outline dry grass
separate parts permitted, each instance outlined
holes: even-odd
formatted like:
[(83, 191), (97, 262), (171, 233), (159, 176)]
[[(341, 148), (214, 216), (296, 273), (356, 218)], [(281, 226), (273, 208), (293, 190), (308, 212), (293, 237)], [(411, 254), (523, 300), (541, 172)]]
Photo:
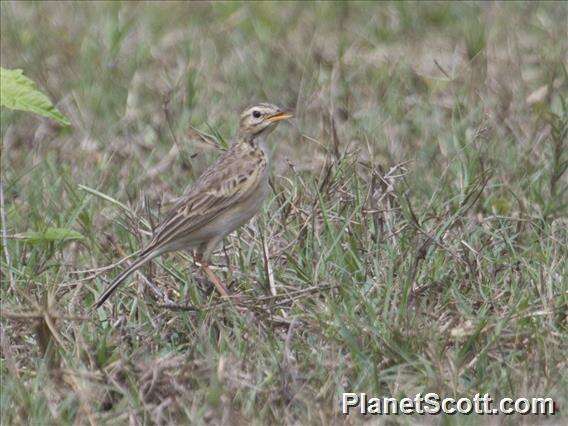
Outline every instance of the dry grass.
[[(392, 418), (391, 423), (440, 422), (452, 424), (560, 422), (566, 406), (567, 295), (566, 136), (568, 127), (566, 5), (562, 3), (344, 3), (105, 4), (1, 2), (1, 66), (22, 69), (44, 89), (74, 124), (68, 130), (22, 113), (2, 110), (2, 177), (7, 236), (51, 226), (71, 228), (85, 235), (81, 242), (30, 243), (10, 238), (2, 253), (2, 423), (102, 424), (179, 423), (341, 423), (338, 406), (343, 390), (399, 397), (427, 391), (447, 396), (553, 396), (561, 410), (555, 418)], [(167, 256), (145, 269), (95, 314), (87, 309), (116, 271), (75, 272), (110, 265), (147, 242), (146, 234), (168, 205), (217, 154), (235, 132), (237, 110), (260, 99), (296, 108), (297, 121), (276, 131), (272, 196), (261, 215), (226, 241), (214, 260), (227, 284), (249, 298), (250, 315), (241, 315), (218, 299), (186, 253)]]

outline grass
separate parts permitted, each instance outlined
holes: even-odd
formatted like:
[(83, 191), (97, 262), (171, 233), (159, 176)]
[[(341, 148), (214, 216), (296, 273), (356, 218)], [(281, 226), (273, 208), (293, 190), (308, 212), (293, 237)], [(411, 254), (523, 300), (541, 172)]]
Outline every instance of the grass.
[[(431, 422), (449, 424), (562, 422), (566, 407), (567, 294), (566, 135), (568, 129), (566, 7), (563, 3), (291, 3), (107, 4), (1, 2), (1, 66), (25, 70), (73, 123), (69, 129), (23, 113), (2, 110), (2, 176), (7, 243), (2, 252), (2, 424), (291, 423), (320, 424), (364, 421), (358, 416), (340, 417), (339, 404), (342, 391), (401, 397), (427, 391), (457, 397), (488, 393), (494, 398), (552, 396), (561, 410), (555, 417), (389, 417), (391, 423)], [(249, 298), (250, 315), (242, 315), (219, 300), (186, 253), (165, 256), (135, 276), (97, 313), (87, 309), (120, 268), (95, 275), (76, 271), (101, 268), (140, 248), (149, 239), (145, 234), (189, 183), (220, 153), (202, 140), (192, 127), (226, 144), (237, 127), (237, 111), (254, 101), (269, 101), (296, 108), (297, 121), (274, 132), (273, 193), (256, 219), (226, 240), (213, 260), (226, 283)], [(15, 236), (52, 227), (71, 229), (83, 235), (80, 241), (25, 241)], [(164, 299), (198, 309), (164, 308)]]

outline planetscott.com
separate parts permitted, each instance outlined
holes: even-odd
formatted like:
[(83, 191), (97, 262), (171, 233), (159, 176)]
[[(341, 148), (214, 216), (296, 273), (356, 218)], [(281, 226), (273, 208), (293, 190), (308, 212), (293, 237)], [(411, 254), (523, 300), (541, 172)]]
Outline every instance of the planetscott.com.
[(361, 414), (393, 415), (402, 414), (451, 414), (482, 414), (486, 415), (511, 414), (532, 414), (553, 415), (555, 411), (555, 405), (553, 399), (548, 397), (538, 398), (502, 398), (496, 402), (489, 394), (476, 394), (470, 398), (466, 397), (458, 398), (446, 397), (442, 398), (437, 393), (419, 393), (414, 396), (397, 399), (392, 397), (369, 397), (364, 393), (343, 393), (341, 406), (342, 414), (347, 415), (355, 411)]

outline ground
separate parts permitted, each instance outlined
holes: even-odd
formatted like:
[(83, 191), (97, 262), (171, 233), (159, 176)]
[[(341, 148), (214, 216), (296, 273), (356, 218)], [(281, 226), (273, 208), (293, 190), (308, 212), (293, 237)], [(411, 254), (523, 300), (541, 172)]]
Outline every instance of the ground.
[[(551, 396), (556, 402), (558, 414), (548, 417), (396, 417), (378, 420), (395, 424), (561, 423), (567, 407), (567, 161), (568, 95), (566, 3), (139, 3), (1, 2), (1, 66), (23, 69), (73, 123), (68, 128), (27, 113), (1, 109), (3, 206), (1, 407), (3, 424), (227, 424), (298, 424), (359, 423), (378, 419), (339, 415), (342, 392), (401, 397), (427, 391), (457, 397), (488, 393), (494, 398)], [(168, 254), (134, 276), (96, 313), (89, 307), (121, 268), (103, 269), (142, 247), (168, 206), (231, 141), (241, 108), (264, 100), (295, 109), (296, 119), (272, 133), (272, 192), (260, 215), (228, 238), (212, 259), (217, 273), (233, 291), (247, 297), (248, 314), (221, 302), (188, 253)], [(42, 232), (49, 227), (77, 231), (75, 240), (49, 241)]]

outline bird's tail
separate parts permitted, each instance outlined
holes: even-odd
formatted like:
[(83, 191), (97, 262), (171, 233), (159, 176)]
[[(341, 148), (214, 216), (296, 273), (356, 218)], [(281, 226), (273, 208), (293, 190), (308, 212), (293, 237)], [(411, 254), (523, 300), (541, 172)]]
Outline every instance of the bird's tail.
[(148, 252), (144, 253), (133, 263), (126, 269), (118, 275), (109, 287), (98, 299), (93, 306), (94, 309), (98, 309), (112, 294), (117, 288), (127, 278), (147, 262), (160, 254), (159, 252), (153, 250)]

